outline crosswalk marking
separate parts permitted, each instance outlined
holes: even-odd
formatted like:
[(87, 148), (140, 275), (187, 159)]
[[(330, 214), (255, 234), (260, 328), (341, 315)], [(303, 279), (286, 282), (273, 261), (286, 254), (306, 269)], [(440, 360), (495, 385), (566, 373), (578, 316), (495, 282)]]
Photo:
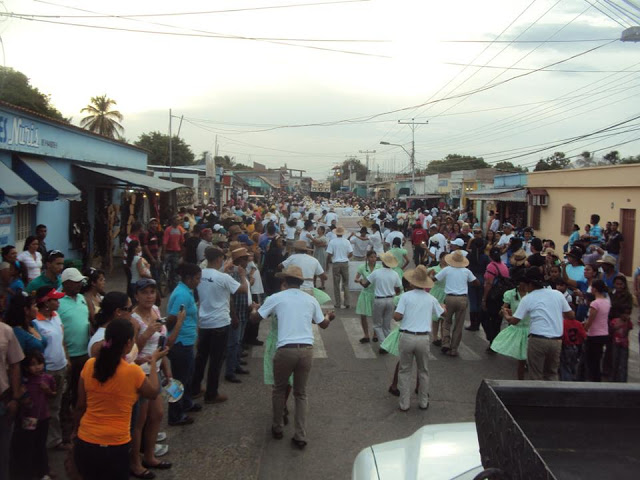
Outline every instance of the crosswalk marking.
[[(312, 327), (314, 338), (313, 358), (327, 358), (327, 353), (319, 328), (315, 323)], [(271, 329), (271, 316), (261, 321), (260, 329), (266, 337), (269, 333)], [(263, 358), (264, 354), (264, 345), (262, 346), (252, 346), (251, 358)]]
[(359, 319), (355, 318), (343, 318), (341, 322), (347, 334), (347, 337), (356, 357), (360, 359), (369, 359), (376, 358), (376, 355), (371, 347), (371, 344), (361, 344), (359, 341), (363, 334)]

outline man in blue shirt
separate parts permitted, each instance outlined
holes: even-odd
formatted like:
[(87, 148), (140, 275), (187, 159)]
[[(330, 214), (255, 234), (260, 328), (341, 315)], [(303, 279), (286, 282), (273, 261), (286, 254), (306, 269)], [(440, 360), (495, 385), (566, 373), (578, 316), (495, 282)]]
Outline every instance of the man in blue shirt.
[(589, 234), (590, 244), (600, 245), (603, 241), (603, 234), (602, 229), (599, 224), (600, 216), (596, 214), (592, 214), (590, 220), (592, 226)]

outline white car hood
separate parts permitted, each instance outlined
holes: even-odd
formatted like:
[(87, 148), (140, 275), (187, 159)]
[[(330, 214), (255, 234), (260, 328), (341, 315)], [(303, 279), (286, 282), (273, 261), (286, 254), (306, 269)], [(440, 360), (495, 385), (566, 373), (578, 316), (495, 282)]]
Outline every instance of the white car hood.
[(475, 423), (454, 423), (423, 426), (409, 437), (376, 445), (362, 451), (356, 459), (353, 472), (353, 479), (406, 480), (450, 480), (481, 466), (481, 461)]

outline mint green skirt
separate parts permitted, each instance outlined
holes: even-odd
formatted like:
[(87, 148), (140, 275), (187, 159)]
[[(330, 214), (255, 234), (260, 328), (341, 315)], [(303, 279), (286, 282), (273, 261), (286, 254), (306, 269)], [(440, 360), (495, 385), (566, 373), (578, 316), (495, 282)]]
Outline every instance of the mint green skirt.
[(399, 356), (399, 349), (400, 329), (399, 325), (394, 329), (390, 333), (381, 344), (381, 348), (385, 350), (389, 353), (395, 356)]
[(519, 360), (527, 360), (527, 352), (529, 329), (529, 323), (528, 319), (524, 319), (515, 325), (510, 325), (499, 333), (493, 341), (491, 345), (492, 350), (503, 355), (515, 358)]

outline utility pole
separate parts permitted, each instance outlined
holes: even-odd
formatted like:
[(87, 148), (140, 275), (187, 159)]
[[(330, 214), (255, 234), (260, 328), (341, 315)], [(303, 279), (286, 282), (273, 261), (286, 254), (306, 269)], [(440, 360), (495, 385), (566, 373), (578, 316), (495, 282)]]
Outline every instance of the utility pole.
[(375, 154), (377, 150), (359, 150), (359, 153), (364, 153), (366, 156), (366, 177), (365, 175), (366, 189), (367, 194), (368, 196), (369, 180), (369, 154)]
[(428, 124), (428, 121), (424, 122), (416, 122), (414, 118), (412, 118), (411, 121), (406, 121), (398, 120), (398, 124), (403, 124), (410, 125), (412, 132), (412, 148), (410, 158), (411, 172), (412, 176), (411, 185), (411, 194), (415, 196), (415, 130), (417, 125), (424, 125)]
[(172, 180), (172, 111), (170, 108), (169, 113), (169, 178), (171, 182)]

